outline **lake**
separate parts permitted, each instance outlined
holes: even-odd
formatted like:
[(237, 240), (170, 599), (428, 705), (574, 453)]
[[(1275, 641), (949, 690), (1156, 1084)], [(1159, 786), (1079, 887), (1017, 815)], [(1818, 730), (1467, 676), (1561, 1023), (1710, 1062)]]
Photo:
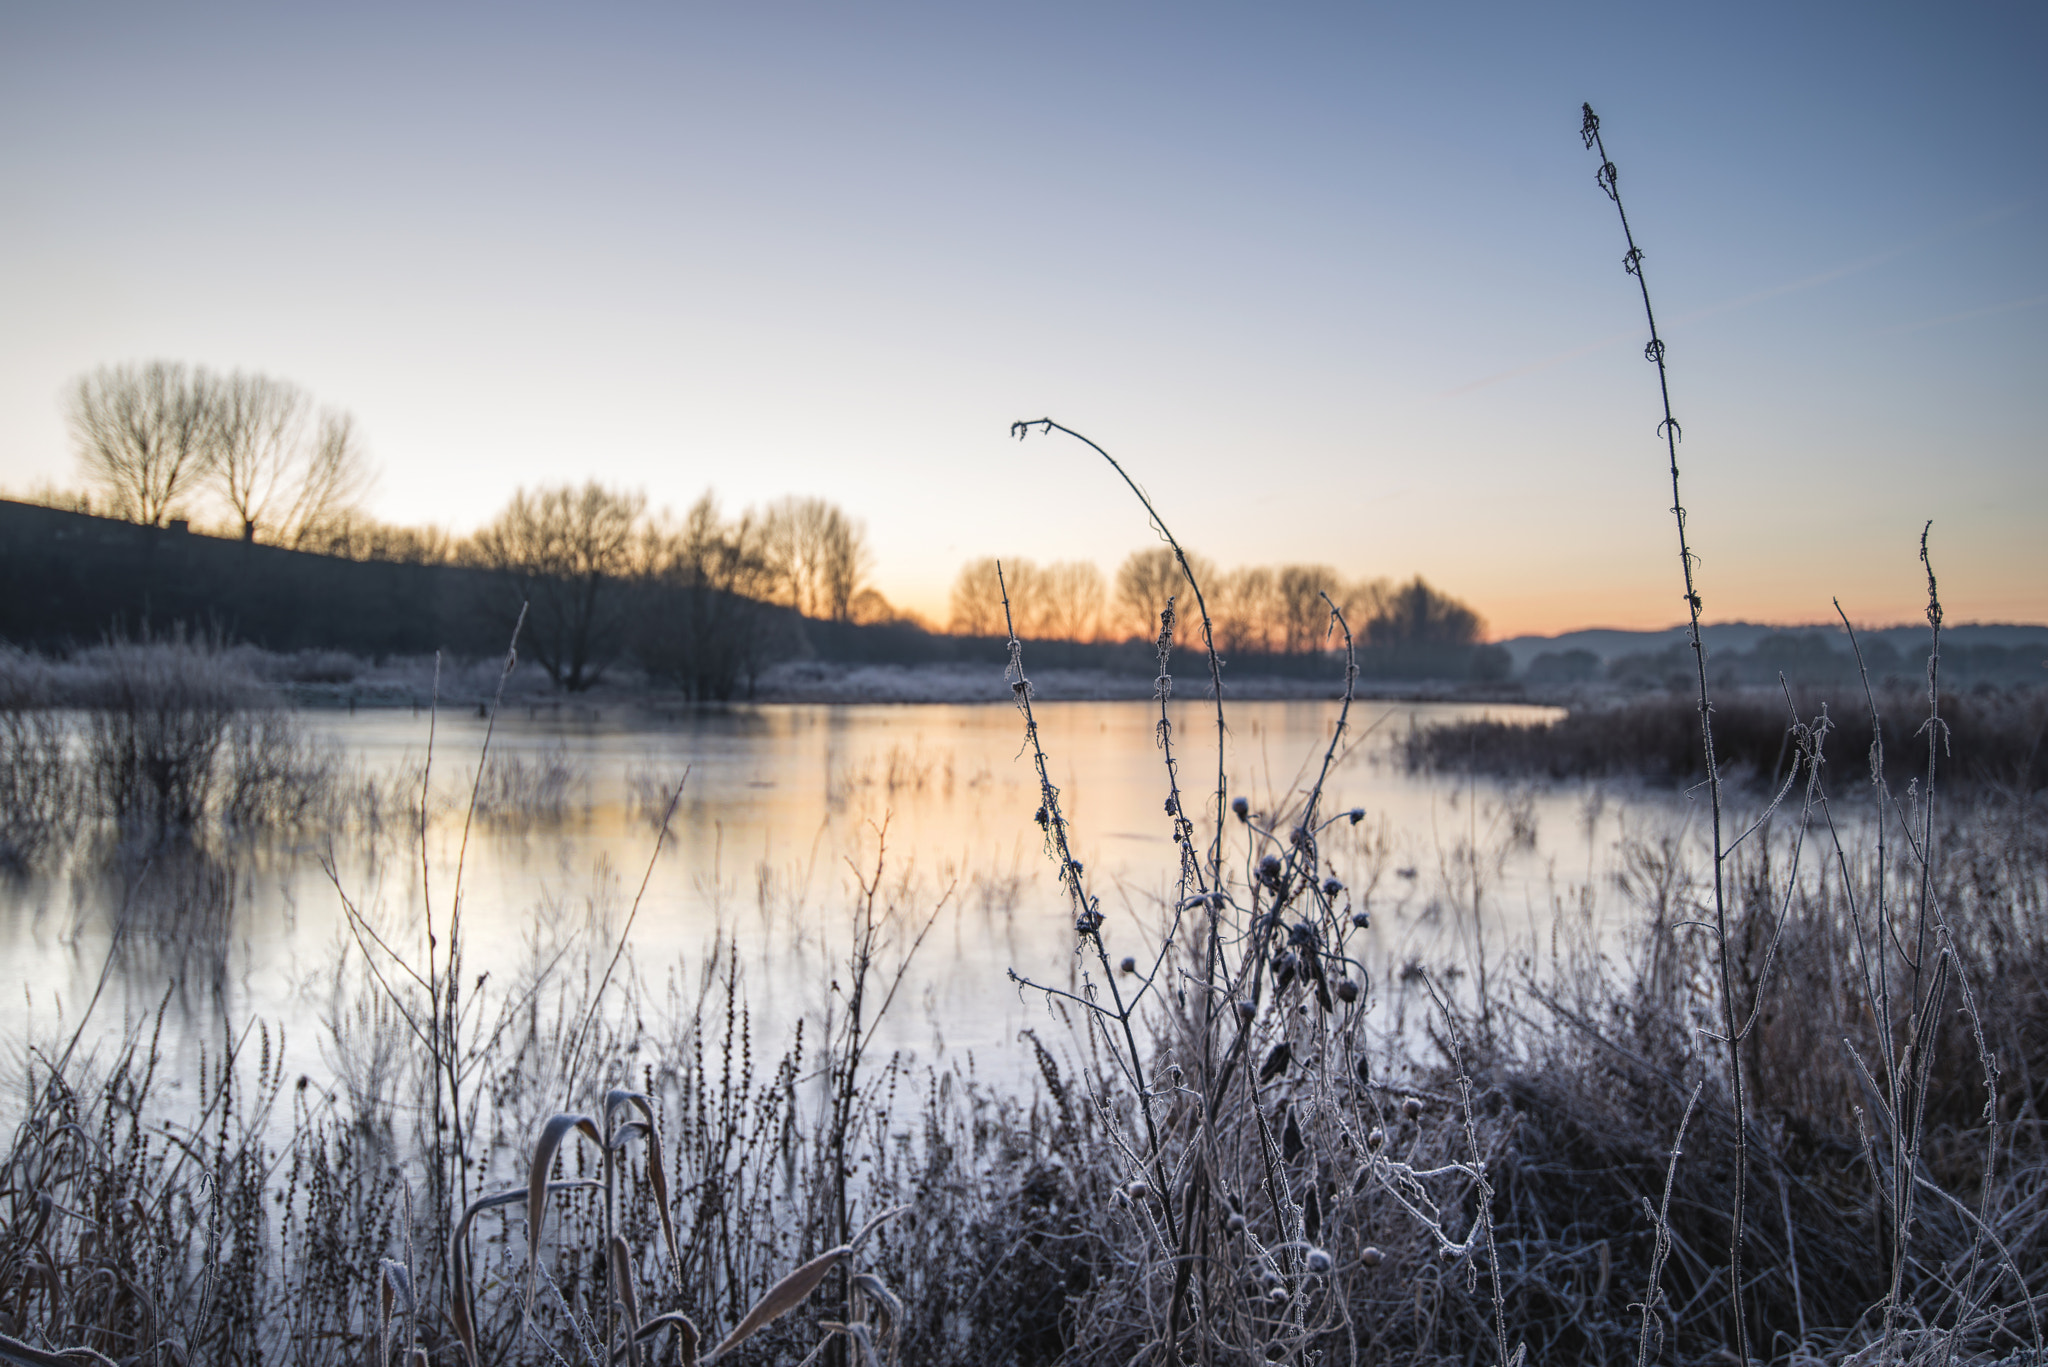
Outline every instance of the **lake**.
[[(865, 879), (905, 925), (935, 917), (884, 1025), (881, 1045), (1006, 1076), (1025, 1068), (1017, 1032), (1047, 1019), (1045, 1000), (1010, 983), (1007, 971), (1065, 986), (1075, 966), (1073, 925), (1034, 820), (1039, 790), (1017, 710), (1002, 705), (763, 705), (690, 713), (657, 724), (507, 707), (494, 728), (483, 812), (467, 820), (487, 723), (471, 714), (306, 712), (300, 721), (367, 797), (343, 833), (110, 861), (86, 851), (0, 890), (0, 944), (20, 986), (0, 1008), (0, 1033), (13, 1061), (31, 1044), (59, 1048), (98, 989), (85, 1039), (103, 1041), (163, 1013), (174, 1065), (261, 1020), (285, 1029), (293, 1069), (330, 1079), (342, 1034), (364, 999), (359, 967), (378, 939), (415, 964), (424, 954), (426, 908), (443, 931), (460, 871), (466, 975), (488, 975), (485, 998), (501, 1002), (542, 962), (601, 974), (630, 915), (630, 941), (614, 972), (651, 1002), (691, 1000), (725, 963), (737, 971), (758, 1032), (770, 1037), (825, 1010), (846, 951), (850, 911)], [(1561, 914), (1602, 943), (1627, 926), (1616, 856), (1630, 832), (1677, 830), (1688, 818), (1683, 796), (1613, 796), (1596, 785), (1514, 785), (1404, 772), (1393, 751), (1407, 727), (1477, 715), (1537, 719), (1544, 708), (1377, 702), (1353, 704), (1348, 740), (1330, 774), (1323, 811), (1364, 807), (1366, 820), (1333, 824), (1324, 844), (1355, 905), (1372, 913), (1367, 964), (1383, 1002), (1377, 1028), (1398, 1029), (1406, 963), (1454, 977), (1488, 956), (1544, 951)], [(1101, 895), (1111, 955), (1140, 954), (1156, 940), (1174, 871), (1154, 703), (1037, 703), (1048, 762), (1094, 891)], [(1328, 745), (1337, 703), (1233, 703), (1226, 760), (1231, 790), (1264, 814), (1296, 802)], [(1197, 700), (1174, 703), (1175, 747), (1190, 808), (1210, 800), (1216, 767), (1213, 711)], [(432, 756), (425, 848), (417, 836), (417, 777)], [(659, 815), (678, 782), (682, 793), (656, 858)], [(1233, 820), (1231, 859), (1241, 870), (1246, 848)]]

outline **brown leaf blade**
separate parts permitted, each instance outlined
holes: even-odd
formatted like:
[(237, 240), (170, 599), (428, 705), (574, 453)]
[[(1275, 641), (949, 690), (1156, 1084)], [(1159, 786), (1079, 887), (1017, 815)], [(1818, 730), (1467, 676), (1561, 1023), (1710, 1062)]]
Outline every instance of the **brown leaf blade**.
[(559, 1149), (571, 1133), (580, 1131), (602, 1150), (603, 1139), (595, 1122), (586, 1115), (564, 1112), (551, 1117), (544, 1126), (536, 1146), (530, 1171), (527, 1195), (529, 1240), (525, 1313), (530, 1316), (537, 1289), (539, 1257), (547, 1213), (548, 1177)]
[(784, 1314), (800, 1305), (816, 1288), (836, 1265), (853, 1251), (851, 1245), (843, 1245), (819, 1255), (791, 1272), (769, 1289), (731, 1332), (703, 1360), (706, 1366)]

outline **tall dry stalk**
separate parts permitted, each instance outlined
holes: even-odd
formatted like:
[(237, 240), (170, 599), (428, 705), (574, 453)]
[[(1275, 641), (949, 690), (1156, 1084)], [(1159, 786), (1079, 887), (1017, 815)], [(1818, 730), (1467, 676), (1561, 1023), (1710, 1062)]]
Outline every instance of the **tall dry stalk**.
[(1695, 559), (1689, 545), (1676, 450), (1682, 432), (1672, 413), (1664, 339), (1660, 337), (1643, 267), (1644, 254), (1636, 244), (1618, 190), (1618, 171), (1604, 149), (1599, 117), (1588, 103), (1582, 106), (1581, 136), (1585, 146), (1601, 156), (1596, 182), (1615, 205), (1627, 246), (1623, 268), (1637, 280), (1650, 335), (1643, 354), (1656, 365), (1663, 415), (1656, 431), (1666, 444), (1685, 600), (1688, 608), (1688, 637), (1696, 667), (1700, 731), (1709, 800), (1714, 892), (1714, 934), (1736, 1151), (1729, 1257), (1730, 1301), (1738, 1361), (1749, 1362), (1748, 1328), (1743, 1303), (1742, 1251), (1749, 1141), (1740, 1040), (1740, 1016), (1735, 996), (1733, 955), (1730, 942), (1721, 777), (1715, 753), (1712, 708), (1701, 629), (1702, 601), (1695, 579)]

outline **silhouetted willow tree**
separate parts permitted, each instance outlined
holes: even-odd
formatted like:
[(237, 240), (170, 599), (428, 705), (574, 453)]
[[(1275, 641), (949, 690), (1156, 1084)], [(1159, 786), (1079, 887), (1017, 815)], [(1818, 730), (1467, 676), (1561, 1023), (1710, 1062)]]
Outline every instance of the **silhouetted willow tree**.
[(635, 655), (650, 675), (671, 684), (695, 701), (722, 701), (751, 686), (759, 668), (770, 623), (762, 600), (768, 597), (774, 573), (767, 556), (760, 520), (752, 511), (730, 521), (721, 514), (715, 496), (707, 490), (674, 526), (665, 514), (651, 523), (644, 534), (639, 603), (632, 640)]
[(188, 497), (207, 472), (211, 455), (209, 441), (211, 376), (175, 363), (156, 362), (147, 365), (103, 368), (73, 384), (68, 416), (81, 468), (88, 482), (97, 487), (116, 516), (153, 526), (162, 526), (182, 498)]
[[(862, 585), (868, 558), (861, 524), (824, 499), (792, 498), (728, 519), (708, 490), (678, 521), (665, 512), (649, 517), (644, 493), (589, 484), (520, 491), (496, 518), (456, 551), (459, 562), (494, 572), (500, 585), (486, 609), (508, 632), (522, 602), (531, 603), (521, 647), (563, 689), (579, 692), (597, 683), (610, 665), (628, 652), (651, 675), (698, 699), (727, 699), (758, 673), (770, 628), (797, 613), (833, 621), (891, 621), (897, 614), (880, 595)], [(393, 537), (393, 554), (408, 550)]]
[(618, 654), (624, 640), (625, 600), (619, 586), (633, 573), (646, 497), (641, 493), (608, 490), (592, 480), (580, 488), (572, 486), (518, 492), (504, 510), (469, 541), (463, 558), (477, 567), (496, 572), (506, 587), (490, 605), (509, 631), (522, 601), (529, 605), (521, 649), (538, 661), (558, 687), (579, 692), (595, 684)]
[(344, 532), (374, 480), (352, 418), (345, 412), (315, 409), (311, 398), (296, 386), (266, 376), (237, 373), (215, 385), (213, 454), (207, 482), (245, 538), (298, 549), (324, 549)]
[(822, 498), (790, 496), (773, 503), (758, 517), (756, 542), (767, 572), (762, 585), (773, 600), (806, 616), (833, 621), (847, 621), (871, 562), (864, 524)]
[(142, 365), (103, 368), (73, 384), (67, 414), (82, 472), (98, 493), (100, 506), (125, 519), (159, 527), (174, 517), (223, 516), (231, 521), (232, 533), (300, 549), (322, 549), (352, 519), (375, 477), (348, 414), (317, 408), (306, 393), (288, 382), (240, 372), (225, 376), (178, 363), (157, 361)]

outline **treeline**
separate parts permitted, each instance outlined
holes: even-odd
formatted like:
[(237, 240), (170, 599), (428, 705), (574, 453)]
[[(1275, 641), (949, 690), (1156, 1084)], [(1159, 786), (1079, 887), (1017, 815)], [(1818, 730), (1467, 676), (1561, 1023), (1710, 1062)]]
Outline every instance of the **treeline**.
[(590, 484), (519, 492), (492, 522), (451, 551), (456, 562), (488, 573), (498, 587), (485, 610), (502, 621), (507, 636), (523, 611), (523, 649), (566, 691), (586, 690), (628, 652), (649, 675), (699, 699), (726, 699), (753, 680), (792, 614), (824, 622), (875, 625), (899, 620), (889, 602), (864, 582), (871, 562), (864, 525), (827, 500), (794, 496), (728, 517), (708, 490), (678, 520), (666, 511), (649, 515), (644, 494)]
[[(728, 517), (708, 491), (680, 517), (649, 510), (646, 494), (594, 482), (522, 490), (473, 536), (379, 523), (362, 506), (376, 476), (347, 413), (320, 406), (298, 386), (266, 376), (161, 362), (103, 368), (74, 382), (65, 409), (86, 490), (32, 495), (43, 505), (177, 531), (195, 526), (235, 540), (354, 561), (468, 570), (461, 593), (475, 600), (466, 646), (491, 632), (506, 640), (523, 614), (519, 648), (566, 691), (587, 690), (622, 658), (693, 697), (724, 699), (749, 686), (765, 662), (792, 653), (792, 616), (840, 627), (895, 626), (885, 642), (862, 642), (858, 652), (926, 659), (936, 647), (923, 623), (898, 612), (867, 581), (873, 563), (863, 524), (828, 500), (794, 496)], [(1219, 569), (1193, 556), (1221, 652), (1262, 669), (1312, 668), (1342, 645), (1329, 612), (1333, 602), (1351, 628), (1367, 673), (1385, 676), (1499, 679), (1509, 672), (1505, 653), (1482, 644), (1479, 615), (1423, 581), (1349, 580), (1324, 564)], [(1196, 641), (1198, 613), (1170, 550), (1135, 551), (1109, 581), (1093, 563), (970, 562), (954, 584), (948, 628), (955, 637), (1005, 637), (1005, 600), (1019, 636), (1098, 647), (1151, 639), (1168, 597), (1179, 597), (1183, 644)]]
[[(1330, 609), (1340, 612), (1368, 674), (1505, 679), (1511, 664), (1504, 651), (1481, 644), (1485, 623), (1473, 609), (1417, 577), (1399, 584), (1383, 578), (1351, 580), (1328, 565), (1247, 566), (1221, 571), (1204, 557), (1190, 554), (1188, 563), (1206, 602), (1217, 649), (1234, 660), (1275, 664), (1321, 660), (1344, 646)], [(1174, 597), (1183, 646), (1199, 641), (1199, 612), (1185, 577), (1170, 548), (1160, 547), (1133, 552), (1122, 562), (1111, 584), (1091, 562), (1061, 562), (1040, 566), (1027, 559), (978, 558), (961, 568), (951, 592), (949, 628), (956, 635), (1001, 636), (1011, 625), (1023, 639), (1099, 642), (1143, 640), (1157, 636), (1159, 611)]]

